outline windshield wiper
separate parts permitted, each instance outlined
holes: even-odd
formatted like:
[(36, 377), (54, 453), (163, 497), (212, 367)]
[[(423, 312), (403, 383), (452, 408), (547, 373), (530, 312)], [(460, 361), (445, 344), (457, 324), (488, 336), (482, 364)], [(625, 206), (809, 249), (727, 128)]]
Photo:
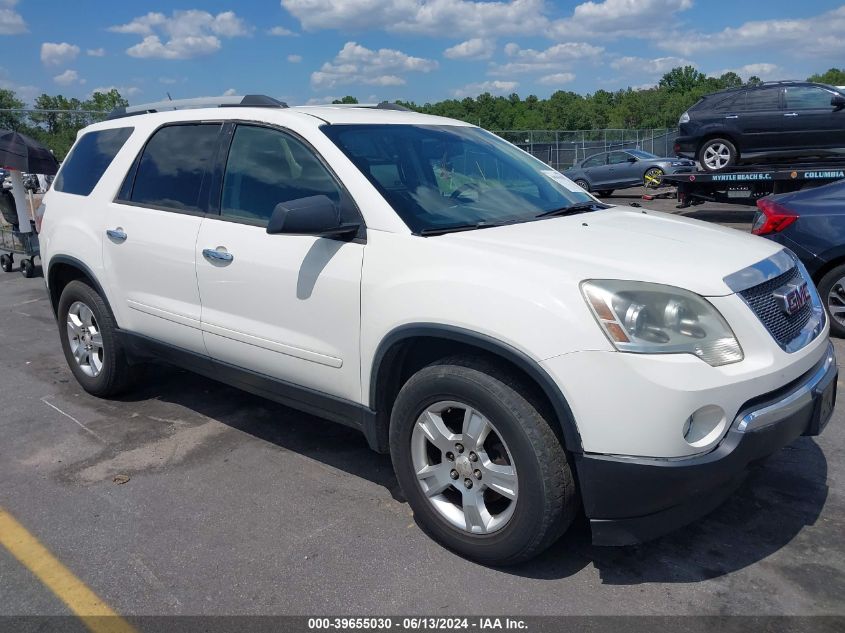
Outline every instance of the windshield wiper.
[(578, 214), (598, 210), (610, 208), (610, 206), (594, 201), (579, 202), (565, 207), (545, 211), (535, 216), (537, 218), (549, 217), (554, 216), (558, 217)]
[(479, 221), (481, 222), (451, 225), (442, 227), (433, 227), (425, 228), (419, 231), (419, 235), (424, 236), (434, 236), (457, 232), (496, 227), (508, 224), (508, 222), (500, 222), (496, 223), (485, 221)]

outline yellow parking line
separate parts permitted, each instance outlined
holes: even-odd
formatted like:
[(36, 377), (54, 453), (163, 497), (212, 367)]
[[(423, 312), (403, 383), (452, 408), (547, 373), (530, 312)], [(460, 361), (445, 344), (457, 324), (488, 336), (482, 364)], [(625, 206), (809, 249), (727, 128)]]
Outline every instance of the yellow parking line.
[(115, 612), (100, 598), (55, 557), (24, 527), (6, 511), (0, 508), (0, 543), (24, 566), (30, 571), (80, 618), (92, 633), (136, 633), (135, 629)]

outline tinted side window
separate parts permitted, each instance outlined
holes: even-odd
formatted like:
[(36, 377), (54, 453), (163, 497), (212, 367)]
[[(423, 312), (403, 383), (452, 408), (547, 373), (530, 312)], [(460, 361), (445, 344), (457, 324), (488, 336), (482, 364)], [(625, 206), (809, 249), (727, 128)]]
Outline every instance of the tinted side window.
[(53, 184), (53, 188), (57, 191), (85, 196), (89, 195), (117, 154), (131, 134), (134, 128), (128, 127), (89, 132), (81, 137), (65, 160), (60, 171)]
[(746, 95), (745, 110), (751, 111), (760, 110), (774, 110), (779, 109), (779, 88), (768, 88), (770, 89), (749, 90)]
[(715, 104), (714, 109), (719, 112), (740, 111), (745, 109), (746, 95), (746, 91), (741, 91), (728, 96)]
[(583, 163), (582, 167), (586, 168), (599, 166), (600, 165), (604, 165), (606, 160), (607, 156), (606, 154), (600, 154), (590, 158)]
[(830, 109), (832, 94), (826, 90), (815, 87), (788, 87), (786, 90), (786, 107), (791, 110), (798, 109)]
[(627, 163), (632, 156), (625, 152), (619, 151), (609, 153), (609, 158), (608, 163), (612, 165), (617, 164)]
[(340, 205), (340, 190), (333, 177), (308, 147), (294, 137), (274, 129), (242, 125), (238, 125), (232, 141), (224, 176), (221, 209), (222, 216), (240, 219), (265, 226), (277, 204), (301, 198), (318, 195), (327, 195), (335, 204)]
[(212, 162), (221, 124), (192, 124), (167, 126), (157, 131), (148, 142), (139, 161), (130, 198), (132, 202), (152, 206), (194, 211), (200, 210), (200, 193), (204, 177)]

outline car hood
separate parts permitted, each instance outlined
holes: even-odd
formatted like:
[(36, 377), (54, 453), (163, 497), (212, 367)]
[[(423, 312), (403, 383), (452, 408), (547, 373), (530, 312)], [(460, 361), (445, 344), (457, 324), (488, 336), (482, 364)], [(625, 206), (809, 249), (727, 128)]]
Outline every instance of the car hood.
[(705, 296), (723, 296), (732, 292), (724, 282), (725, 277), (776, 254), (782, 247), (770, 241), (737, 230), (674, 215), (628, 207), (614, 207), (589, 213), (445, 235), (440, 238), (471, 248), (485, 251), (482, 256), (496, 255), (551, 268), (555, 275), (570, 278), (574, 281), (603, 278), (647, 281), (681, 287)]

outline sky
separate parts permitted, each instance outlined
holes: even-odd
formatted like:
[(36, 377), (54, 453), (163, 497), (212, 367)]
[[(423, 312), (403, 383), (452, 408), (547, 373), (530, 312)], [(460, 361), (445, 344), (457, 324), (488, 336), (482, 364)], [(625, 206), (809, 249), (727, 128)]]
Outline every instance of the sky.
[(733, 70), (745, 79), (752, 74), (765, 80), (802, 78), (834, 66), (845, 67), (845, 3), (823, 0), (592, 0), (588, 2), (432, 0), (183, 0), (177, 3), (146, 0), (0, 0), (0, 88), (11, 88), (28, 104), (41, 93), (86, 99), (93, 91), (116, 88), (134, 104), (160, 100), (229, 94), (266, 94), (294, 104), (323, 103), (351, 94), (363, 101), (406, 100), (424, 103), (487, 93), (547, 96), (558, 89), (582, 93), (652, 85), (673, 66), (689, 64), (711, 75)]

